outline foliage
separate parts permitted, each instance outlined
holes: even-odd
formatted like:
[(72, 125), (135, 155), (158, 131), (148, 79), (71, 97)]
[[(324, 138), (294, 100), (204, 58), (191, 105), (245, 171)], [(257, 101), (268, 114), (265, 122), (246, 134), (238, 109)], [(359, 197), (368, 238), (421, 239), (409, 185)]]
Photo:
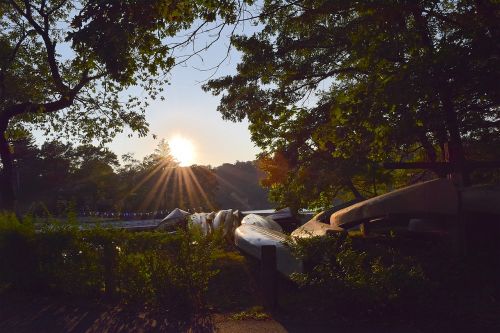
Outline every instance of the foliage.
[[(405, 237), (403, 233), (389, 236), (373, 238), (347, 237), (343, 235), (334, 235), (297, 240), (289, 245), (296, 255), (304, 260), (306, 268), (304, 273), (294, 275), (293, 279), (298, 283), (300, 291), (292, 297), (291, 303), (301, 303), (301, 309), (309, 309), (310, 315), (321, 317), (326, 315), (370, 321), (390, 321), (394, 318), (421, 327), (448, 320), (465, 323), (473, 316), (480, 316), (487, 309), (499, 305), (490, 295), (497, 295), (498, 291), (493, 276), (498, 276), (498, 268), (490, 263), (481, 264), (475, 259), (469, 261), (457, 260), (446, 249), (445, 244), (433, 239)], [(466, 284), (470, 284), (472, 288), (462, 288)], [(491, 276), (489, 282), (482, 277)]]
[[(219, 19), (226, 25), (236, 21), (239, 11), (246, 2), (226, 1), (151, 1), (145, 0), (23, 1), (8, 0), (0, 2), (0, 155), (3, 170), (1, 192), (5, 207), (12, 209), (14, 204), (14, 193), (12, 187), (12, 160), (10, 154), (9, 140), (24, 130), (36, 128), (44, 131), (46, 135), (78, 138), (86, 144), (96, 139), (106, 143), (127, 127), (143, 136), (147, 134), (148, 126), (145, 117), (145, 109), (150, 101), (160, 97), (170, 71), (175, 64), (174, 51), (187, 45), (195, 39), (196, 33), (206, 25)], [(177, 34), (189, 28), (195, 21), (201, 24), (195, 32), (187, 34), (184, 40), (175, 39)], [(141, 91), (146, 94), (139, 97)]]
[(370, 256), (367, 252), (354, 250), (350, 238), (328, 236), (324, 238), (314, 238), (310, 240), (299, 240), (294, 247), (296, 253), (313, 267), (312, 271), (305, 274), (297, 274), (293, 279), (303, 287), (307, 287), (312, 290), (314, 294), (323, 293), (322, 297), (317, 300), (326, 304), (318, 304), (319, 309), (333, 308), (344, 314), (360, 311), (368, 313), (377, 312), (385, 312), (387, 307), (397, 308), (396, 303), (409, 300), (418, 301), (411, 296), (419, 296), (426, 286), (426, 281), (421, 268), (409, 259), (394, 253), (384, 258)]
[(234, 248), (219, 253), (214, 260), (214, 264), (219, 273), (209, 282), (208, 297), (209, 303), (216, 311), (224, 313), (248, 309), (258, 304), (260, 300), (256, 292), (257, 286), (257, 275), (260, 268), (256, 262), (250, 261), (239, 252), (234, 251)]
[[(188, 315), (206, 304), (206, 296), (209, 281), (216, 275), (217, 271), (214, 267), (214, 260), (219, 254), (223, 245), (220, 237), (205, 237), (197, 230), (179, 230), (174, 234), (155, 232), (144, 232), (136, 233), (118, 230), (97, 228), (86, 230), (79, 230), (75, 224), (54, 222), (36, 232), (29, 219), (18, 221), (14, 215), (1, 215), (0, 220), (0, 249), (3, 254), (0, 258), (0, 284), (16, 288), (34, 290), (45, 290), (83, 296), (97, 296), (105, 290), (131, 302), (145, 302), (176, 316)], [(113, 285), (106, 285), (107, 281), (114, 281)]]
[(47, 141), (41, 147), (37, 147), (32, 136), (27, 134), (12, 142), (14, 148), (13, 159), (14, 172), (16, 176), (15, 189), (19, 201), (18, 210), (24, 212), (28, 211), (38, 215), (43, 215), (45, 209), (57, 216), (64, 215), (71, 202), (80, 214), (90, 211), (100, 211), (115, 212), (119, 211), (148, 212), (163, 210), (170, 210), (176, 207), (187, 209), (203, 207), (209, 211), (217, 205), (215, 195), (218, 183), (214, 170), (208, 167), (194, 165), (189, 167), (180, 168), (170, 153), (168, 143), (161, 139), (154, 152), (148, 155), (140, 162), (129, 155), (122, 158), (123, 164), (119, 163), (118, 157), (107, 148), (90, 145), (77, 145), (55, 141)]
[[(234, 36), (231, 43), (243, 54), (236, 74), (209, 81), (204, 88), (216, 95), (222, 95), (219, 110), (224, 118), (234, 121), (249, 119), (252, 139), (263, 151), (263, 166), (272, 197), (282, 205), (305, 207), (330, 203), (337, 196), (371, 196), (412, 179), (414, 172), (389, 173), (377, 166), (383, 161), (444, 160), (444, 142), (452, 142), (458, 162), (475, 152), (475, 144), (491, 145), (487, 139), (498, 136), (499, 127), (498, 62), (500, 29), (498, 3), (494, 1), (448, 0), (394, 1), (302, 1), (270, 0), (263, 3), (256, 20), (263, 29), (251, 35)], [(475, 158), (489, 158), (483, 154)]]
[(218, 187), (215, 196), (216, 200), (220, 207), (237, 209), (241, 210), (260, 209), (266, 209), (272, 207), (267, 199), (268, 191), (261, 186), (259, 182), (266, 176), (263, 173), (258, 167), (256, 162), (245, 162), (237, 161), (235, 164), (225, 163), (215, 168), (214, 169), (218, 184)]
[(74, 211), (81, 215), (90, 212), (148, 212), (171, 210), (177, 207), (187, 210), (214, 210), (219, 207), (242, 209), (261, 209), (270, 207), (267, 198), (267, 191), (259, 185), (259, 180), (263, 175), (254, 162), (237, 162), (233, 164), (227, 163), (215, 168), (196, 165), (181, 168), (172, 156), (167, 142), (162, 139), (152, 153), (147, 155), (140, 161), (130, 154), (122, 155), (121, 160), (106, 147), (65, 143), (55, 140), (46, 142), (40, 147), (36, 145), (32, 135), (26, 133), (12, 142), (16, 193), (19, 212), (29, 212), (37, 216), (45, 216), (49, 212), (55, 216), (64, 216), (70, 204), (74, 204)]

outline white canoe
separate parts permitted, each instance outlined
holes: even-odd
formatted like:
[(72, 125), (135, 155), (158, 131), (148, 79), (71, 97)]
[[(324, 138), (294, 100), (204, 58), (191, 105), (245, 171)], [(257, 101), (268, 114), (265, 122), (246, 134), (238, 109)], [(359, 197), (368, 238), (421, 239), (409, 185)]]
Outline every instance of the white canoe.
[(190, 222), (192, 225), (196, 225), (200, 228), (204, 235), (206, 235), (212, 231), (210, 230), (214, 227), (211, 225), (211, 221), (214, 219), (215, 213), (213, 212), (209, 213), (195, 213), (190, 216)]
[(361, 202), (345, 208), (331, 215), (330, 220), (331, 225), (340, 227), (345, 229), (362, 222), (367, 222), (375, 219), (392, 215), (399, 215), (411, 217), (432, 216), (451, 216), (457, 214), (459, 205), (458, 201), (458, 191), (451, 181), (444, 179), (437, 179), (413, 185), (384, 194)]
[(259, 215), (253, 214), (249, 214), (244, 217), (241, 222), (242, 225), (252, 225), (276, 231), (282, 233), (283, 231), (280, 225), (272, 219), (268, 217), (263, 217)]
[(232, 238), (235, 230), (239, 225), (238, 211), (230, 209), (226, 210), (222, 210), (218, 212), (213, 220), (214, 229), (222, 229), (223, 235)]
[(282, 233), (255, 225), (247, 224), (243, 224), (235, 230), (235, 243), (237, 247), (247, 254), (261, 260), (261, 247), (264, 245), (272, 245), (276, 246), (276, 250), (277, 270), (283, 274), (288, 276), (295, 272), (302, 272), (302, 262), (293, 256), (289, 248), (284, 243), (286, 240), (286, 235)]
[(166, 230), (174, 228), (184, 222), (186, 219), (190, 214), (190, 213), (185, 211), (178, 208), (175, 208), (174, 210), (163, 219), (157, 227), (158, 230)]

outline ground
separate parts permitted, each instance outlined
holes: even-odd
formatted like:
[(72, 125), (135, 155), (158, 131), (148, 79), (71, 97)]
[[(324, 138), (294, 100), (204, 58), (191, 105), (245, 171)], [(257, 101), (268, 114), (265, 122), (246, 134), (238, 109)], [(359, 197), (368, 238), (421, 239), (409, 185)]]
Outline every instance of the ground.
[[(402, 331), (397, 329), (377, 328), (372, 327), (368, 328), (353, 327), (347, 323), (328, 324), (311, 322), (306, 318), (288, 317), (278, 311), (269, 318), (260, 320), (251, 318), (235, 319), (233, 314), (212, 312), (200, 315), (186, 323), (169, 322), (163, 319), (165, 315), (145, 308), (95, 301), (84, 301), (73, 298), (51, 295), (36, 295), (17, 292), (7, 292), (0, 300), (0, 332), (33, 333), (49, 333), (66, 332), (70, 333), (113, 332), (229, 332), (233, 333), (254, 332), (308, 332), (375, 332)], [(406, 328), (403, 332), (417, 332)]]
[(272, 318), (263, 320), (249, 319), (239, 320), (233, 319), (231, 315), (218, 313), (208, 313), (200, 316), (187, 323), (170, 323), (163, 319), (165, 315), (142, 308), (116, 304), (111, 306), (108, 302), (88, 301), (78, 301), (72, 298), (50, 295), (36, 295), (14, 292), (9, 292), (0, 299), (0, 332), (34, 332), (41, 333), (70, 332), (74, 333), (87, 332), (190, 332), (210, 332), (214, 331), (223, 332), (288, 332), (287, 328)]

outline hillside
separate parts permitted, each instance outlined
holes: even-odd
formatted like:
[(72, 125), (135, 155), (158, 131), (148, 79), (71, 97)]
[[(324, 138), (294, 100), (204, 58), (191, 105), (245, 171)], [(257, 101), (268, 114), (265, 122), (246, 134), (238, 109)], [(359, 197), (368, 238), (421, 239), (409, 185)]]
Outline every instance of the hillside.
[(261, 186), (259, 182), (264, 175), (257, 167), (255, 162), (237, 162), (233, 164), (226, 163), (214, 169), (218, 184), (218, 188), (215, 194), (216, 201), (221, 208), (233, 208), (242, 210), (263, 209), (272, 208), (272, 204), (268, 200), (268, 191)]

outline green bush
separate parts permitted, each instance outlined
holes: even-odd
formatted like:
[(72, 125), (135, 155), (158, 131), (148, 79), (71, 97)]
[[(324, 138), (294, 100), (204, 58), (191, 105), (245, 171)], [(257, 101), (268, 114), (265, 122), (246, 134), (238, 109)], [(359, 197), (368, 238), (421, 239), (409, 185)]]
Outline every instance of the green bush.
[[(488, 326), (488, 321), (484, 318), (493, 318), (500, 304), (500, 289), (498, 282), (500, 275), (499, 266), (491, 260), (488, 264), (473, 255), (466, 257), (452, 256), (444, 240), (428, 237), (392, 233), (371, 238), (351, 237), (345, 235), (334, 235), (298, 240), (289, 244), (294, 253), (305, 261), (305, 272), (292, 277), (299, 287), (285, 299), (285, 306), (306, 316), (315, 316), (319, 319), (335, 317), (357, 322), (368, 321), (390, 325), (397, 321), (425, 328), (437, 329), (441, 324), (444, 330), (451, 323), (458, 329), (468, 328), (471, 332)], [(301, 304), (298, 308), (293, 304)]]
[(257, 281), (259, 270), (259, 264), (255, 261), (250, 261), (239, 253), (238, 251), (225, 251), (217, 255), (214, 264), (218, 271), (218, 273), (210, 282), (208, 290), (208, 296), (210, 305), (219, 311), (225, 312), (239, 310), (244, 310), (259, 304), (260, 299), (255, 291), (258, 289)]
[(130, 302), (146, 302), (159, 308), (168, 310), (178, 315), (187, 314), (205, 305), (208, 284), (217, 272), (214, 266), (214, 260), (223, 249), (223, 238), (217, 234), (204, 237), (198, 228), (179, 229), (174, 235), (161, 232), (129, 232), (121, 230), (97, 228), (86, 230), (80, 230), (75, 223), (62, 223), (54, 221), (46, 225), (40, 230), (36, 230), (29, 219), (20, 221), (13, 215), (0, 215), (0, 284), (20, 289), (47, 290), (82, 296), (96, 296), (106, 291), (110, 294), (124, 299)]
[(24, 289), (34, 287), (33, 280), (37, 272), (36, 247), (36, 237), (33, 226), (30, 219), (26, 219), (20, 222), (14, 214), (2, 214), (0, 218), (0, 283), (7, 284), (13, 284)]
[(390, 247), (373, 246), (367, 251), (362, 239), (353, 239), (344, 235), (332, 235), (325, 237), (317, 237), (306, 239), (299, 239), (295, 242), (289, 244), (296, 255), (304, 260), (306, 271), (301, 274), (296, 274), (292, 277), (307, 297), (303, 302), (308, 303), (319, 313), (328, 313), (333, 311), (344, 316), (353, 314), (364, 317), (383, 316), (398, 314), (414, 314), (418, 307), (425, 304), (433, 285), (426, 275), (422, 266), (414, 257), (403, 255), (400, 251)]

